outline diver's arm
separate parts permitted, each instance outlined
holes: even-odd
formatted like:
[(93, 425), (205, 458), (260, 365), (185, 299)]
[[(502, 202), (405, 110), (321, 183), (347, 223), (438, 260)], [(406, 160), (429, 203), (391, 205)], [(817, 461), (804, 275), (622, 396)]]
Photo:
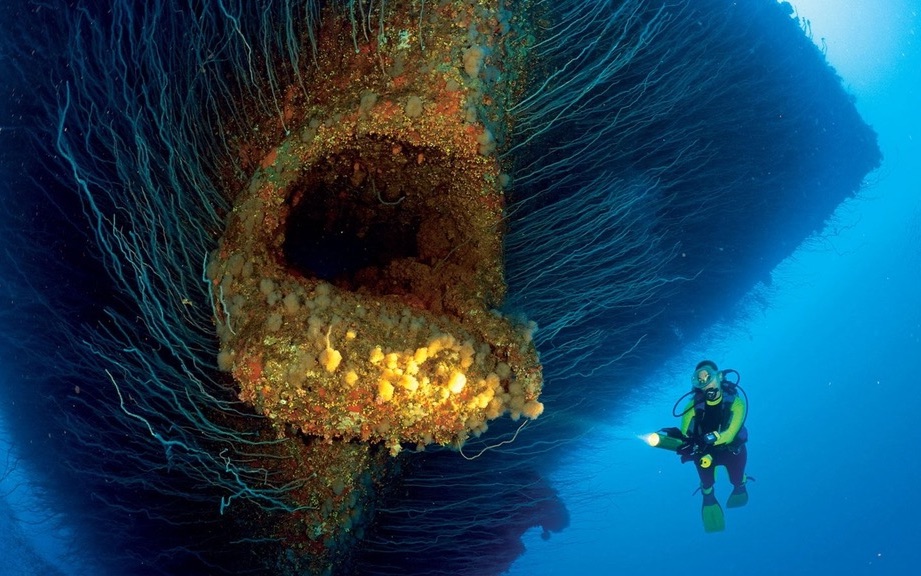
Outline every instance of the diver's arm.
[(746, 406), (743, 400), (737, 396), (733, 401), (730, 407), (731, 417), (730, 422), (726, 430), (719, 432), (717, 440), (714, 443), (714, 445), (722, 445), (730, 443), (735, 439), (743, 424), (745, 417)]

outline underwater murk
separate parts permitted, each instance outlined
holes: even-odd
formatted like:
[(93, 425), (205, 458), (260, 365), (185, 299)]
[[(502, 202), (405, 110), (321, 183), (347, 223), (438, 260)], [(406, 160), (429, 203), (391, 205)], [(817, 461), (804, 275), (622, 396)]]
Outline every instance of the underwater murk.
[(592, 423), (617, 417), (628, 374), (650, 367), (732, 310), (732, 304), (814, 231), (881, 161), (875, 137), (786, 2), (534, 0), (123, 1), (22, 3), (3, 6), (3, 297), (4, 419), (45, 505), (74, 530), (74, 565), (93, 565), (110, 574), (500, 574), (522, 553), (521, 534), (537, 526), (547, 538), (569, 526), (566, 505), (548, 478), (576, 441), (590, 442)]

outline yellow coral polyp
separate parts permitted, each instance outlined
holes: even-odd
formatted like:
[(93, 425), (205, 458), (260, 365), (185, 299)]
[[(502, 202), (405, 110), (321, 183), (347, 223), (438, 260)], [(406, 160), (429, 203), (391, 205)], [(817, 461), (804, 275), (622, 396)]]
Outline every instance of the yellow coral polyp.
[(521, 411), (522, 415), (530, 419), (534, 419), (541, 415), (544, 409), (544, 405), (541, 402), (534, 400), (525, 403)]
[(482, 392), (475, 397), (474, 400), (476, 407), (480, 409), (485, 409), (493, 398), (494, 396), (494, 391), (488, 388)]
[(474, 355), (475, 351), (471, 343), (466, 343), (459, 348), (460, 360), (460, 364), (461, 368), (466, 369), (472, 365), (474, 361)]
[(328, 347), (322, 351), (319, 357), (320, 364), (330, 373), (335, 372), (342, 360), (342, 354), (337, 350)]
[(349, 386), (353, 386), (357, 382), (359, 378), (357, 374), (354, 370), (350, 370), (345, 374), (344, 379), (345, 383)]
[(405, 389), (411, 392), (417, 391), (419, 385), (418, 381), (412, 375), (404, 374), (400, 379), (399, 384)]
[(448, 384), (448, 388), (452, 394), (458, 394), (464, 389), (467, 380), (465, 375), (463, 373), (455, 371), (451, 376)]
[(455, 348), (455, 340), (453, 336), (449, 334), (442, 334), (432, 339), (429, 343), (427, 353), (429, 357), (433, 357), (443, 350), (446, 349), (451, 349)]
[(378, 385), (378, 399), (384, 402), (388, 402), (392, 400), (395, 388), (391, 383), (387, 381), (382, 379)]

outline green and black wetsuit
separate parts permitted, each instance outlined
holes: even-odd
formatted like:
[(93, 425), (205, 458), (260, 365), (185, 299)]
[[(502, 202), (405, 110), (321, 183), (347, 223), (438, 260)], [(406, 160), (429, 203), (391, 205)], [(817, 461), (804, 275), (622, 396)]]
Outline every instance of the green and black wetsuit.
[(701, 397), (692, 399), (686, 407), (679, 430), (686, 436), (692, 438), (701, 438), (708, 433), (715, 432), (718, 438), (709, 449), (709, 453), (712, 458), (712, 464), (704, 468), (697, 460), (696, 466), (701, 482), (701, 487), (707, 491), (714, 483), (715, 466), (722, 465), (727, 469), (731, 483), (735, 486), (742, 486), (745, 481), (745, 467), (747, 459), (745, 444), (747, 437), (747, 431), (744, 424), (747, 407), (742, 397), (724, 390), (717, 400), (710, 402)]

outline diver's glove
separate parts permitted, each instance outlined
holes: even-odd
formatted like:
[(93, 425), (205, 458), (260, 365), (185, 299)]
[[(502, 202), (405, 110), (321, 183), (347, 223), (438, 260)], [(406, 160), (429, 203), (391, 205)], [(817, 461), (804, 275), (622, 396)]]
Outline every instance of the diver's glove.
[(679, 456), (682, 463), (696, 460), (700, 452), (699, 439), (689, 437), (684, 444), (679, 447), (676, 451)]
[(713, 462), (713, 457), (710, 450), (711, 445), (718, 439), (718, 434), (711, 433), (704, 436), (696, 436), (688, 437), (686, 442), (676, 450), (680, 457), (681, 463), (693, 462), (701, 468), (709, 468)]

